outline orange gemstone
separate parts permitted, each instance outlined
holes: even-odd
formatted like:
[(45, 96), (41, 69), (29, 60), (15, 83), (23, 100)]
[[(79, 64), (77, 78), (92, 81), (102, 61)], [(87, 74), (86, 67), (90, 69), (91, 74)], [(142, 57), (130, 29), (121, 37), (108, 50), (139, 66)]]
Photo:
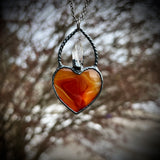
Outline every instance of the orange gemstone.
[(90, 104), (98, 94), (100, 92), (101, 86), (101, 78), (99, 74), (96, 70), (92, 69), (89, 69), (83, 72), (79, 75), (75, 73), (70, 69), (66, 68), (61, 68), (56, 74), (54, 78), (54, 83), (55, 89), (60, 99), (71, 109), (75, 112), (78, 112)]

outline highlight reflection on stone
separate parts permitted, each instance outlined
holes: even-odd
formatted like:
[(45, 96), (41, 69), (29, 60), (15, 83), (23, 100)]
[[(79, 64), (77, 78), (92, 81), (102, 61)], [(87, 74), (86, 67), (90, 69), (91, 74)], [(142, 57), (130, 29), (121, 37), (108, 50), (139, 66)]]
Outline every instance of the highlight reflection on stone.
[(89, 69), (83, 72), (79, 75), (75, 73), (70, 69), (66, 68), (61, 68), (56, 74), (54, 78), (54, 83), (55, 89), (60, 99), (69, 107), (75, 112), (78, 112), (90, 104), (98, 94), (100, 90), (101, 86), (101, 79), (99, 74), (96, 70), (92, 69)]

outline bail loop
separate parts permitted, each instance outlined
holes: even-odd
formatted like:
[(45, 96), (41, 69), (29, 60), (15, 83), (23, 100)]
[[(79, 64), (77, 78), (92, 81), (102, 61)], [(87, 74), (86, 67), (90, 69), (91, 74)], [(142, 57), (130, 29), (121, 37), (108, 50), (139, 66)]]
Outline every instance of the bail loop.
[(58, 53), (58, 63), (59, 67), (63, 66), (62, 62), (61, 61), (61, 54), (63, 49), (65, 45), (73, 35), (75, 35), (76, 32), (80, 31), (88, 40), (93, 49), (95, 57), (94, 66), (96, 67), (98, 63), (98, 54), (95, 46), (91, 39), (83, 30), (83, 29), (80, 28), (80, 23), (77, 23), (77, 28), (64, 39), (60, 46)]
[(80, 30), (80, 19), (79, 19), (76, 21), (77, 25), (77, 29)]

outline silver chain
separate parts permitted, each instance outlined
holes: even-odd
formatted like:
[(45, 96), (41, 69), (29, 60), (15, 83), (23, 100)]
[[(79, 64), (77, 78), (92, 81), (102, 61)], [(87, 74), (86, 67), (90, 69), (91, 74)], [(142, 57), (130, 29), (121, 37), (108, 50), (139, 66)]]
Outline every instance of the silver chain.
[(84, 20), (85, 17), (87, 12), (87, 8), (91, 0), (85, 0), (85, 3), (81, 13), (79, 13), (76, 17), (75, 12), (75, 10), (73, 6), (73, 1), (71, 0), (69, 0), (70, 8), (71, 8), (72, 16), (75, 23), (76, 21), (77, 25), (80, 25), (80, 23), (83, 19)]

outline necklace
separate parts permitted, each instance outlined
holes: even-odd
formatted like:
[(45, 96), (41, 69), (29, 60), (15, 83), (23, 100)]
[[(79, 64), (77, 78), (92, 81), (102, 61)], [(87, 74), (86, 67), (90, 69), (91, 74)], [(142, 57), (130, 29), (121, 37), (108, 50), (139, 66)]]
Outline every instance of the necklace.
[[(58, 99), (70, 110), (75, 114), (79, 113), (91, 105), (96, 99), (100, 93), (102, 89), (103, 82), (103, 78), (102, 75), (97, 66), (98, 62), (98, 54), (95, 46), (93, 42), (90, 37), (86, 34), (80, 26), (81, 21), (84, 20), (90, 0), (85, 0), (85, 4), (83, 8), (81, 13), (77, 16), (75, 15), (75, 11), (74, 9), (72, 0), (69, 0), (69, 2), (74, 22), (77, 24), (77, 28), (66, 37), (61, 44), (58, 53), (58, 66), (52, 77), (52, 83), (53, 89)], [(65, 45), (76, 33), (80, 33), (87, 39), (91, 46), (93, 50), (95, 57), (95, 61), (93, 66), (85, 67), (83, 67), (83, 49), (80, 43), (76, 44), (74, 49), (72, 52), (72, 67), (68, 66), (62, 64), (61, 59), (61, 54), (63, 49)]]

